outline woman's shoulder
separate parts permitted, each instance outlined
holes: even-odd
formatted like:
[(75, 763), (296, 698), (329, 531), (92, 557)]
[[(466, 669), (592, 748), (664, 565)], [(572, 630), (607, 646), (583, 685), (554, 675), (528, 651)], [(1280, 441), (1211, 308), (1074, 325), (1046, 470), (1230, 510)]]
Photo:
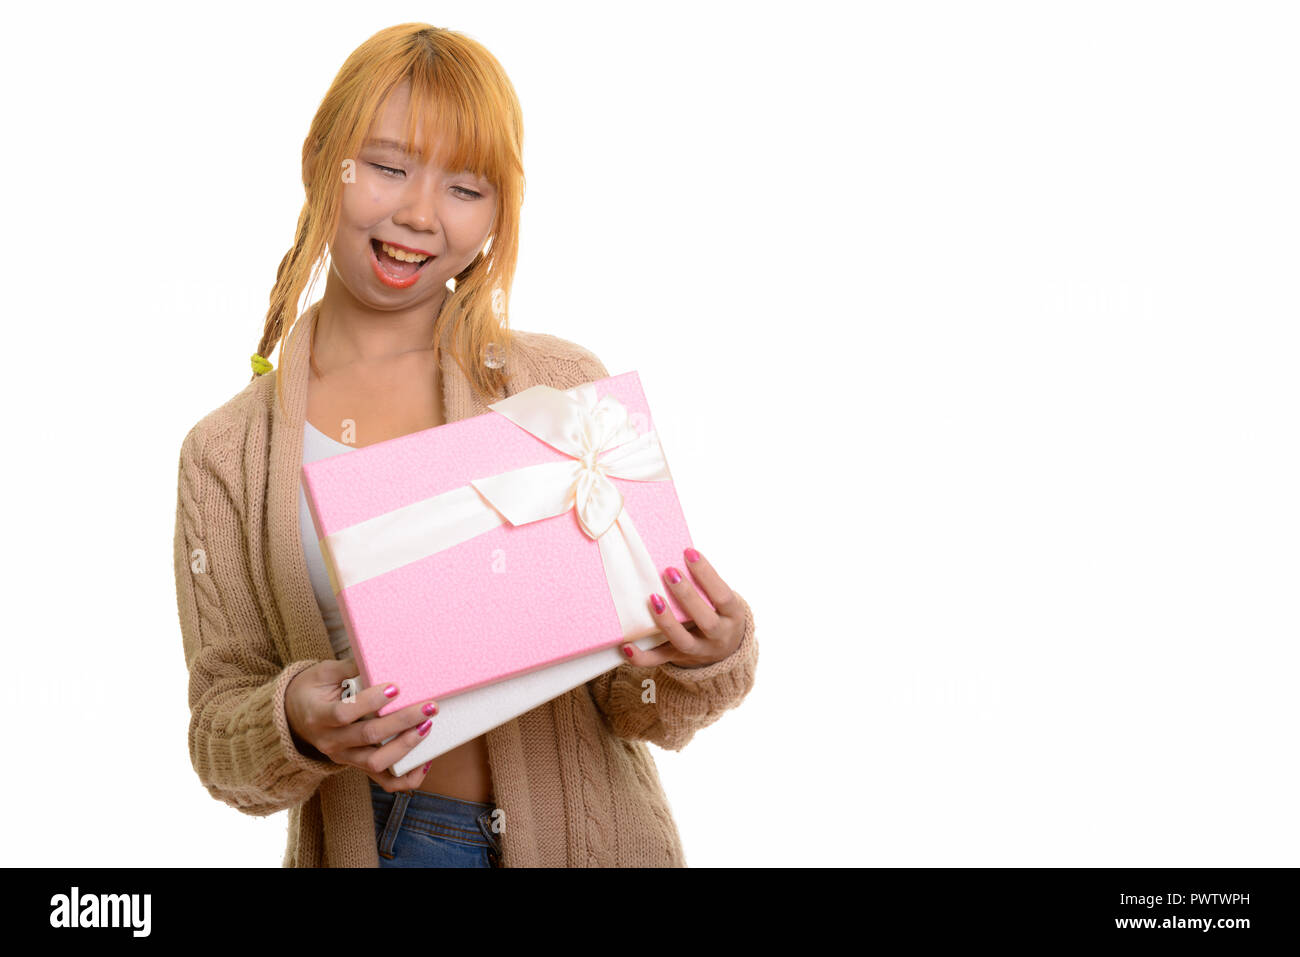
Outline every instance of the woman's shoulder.
[(182, 468), (187, 462), (194, 463), (201, 461), (212, 463), (233, 462), (233, 457), (227, 453), (248, 447), (250, 436), (261, 429), (268, 430), (275, 399), (275, 372), (269, 372), (250, 381), (237, 393), (219, 406), (202, 416), (187, 432), (181, 444)]
[(608, 376), (605, 366), (594, 352), (579, 344), (549, 333), (513, 329), (511, 346), (516, 362), (531, 380), (530, 384), (543, 384), (558, 388), (566, 388)]

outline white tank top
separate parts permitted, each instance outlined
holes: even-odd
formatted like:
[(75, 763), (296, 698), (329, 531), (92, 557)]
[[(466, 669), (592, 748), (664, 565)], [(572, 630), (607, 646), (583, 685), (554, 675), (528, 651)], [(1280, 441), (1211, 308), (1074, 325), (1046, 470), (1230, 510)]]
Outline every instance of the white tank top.
[[(306, 563), (312, 587), (322, 614), (336, 658), (348, 657), (350, 653), (350, 642), (334, 595), (332, 591), (304, 490), (299, 481), (299, 506), (300, 528)], [(303, 451), (303, 464), (310, 463), (355, 449), (355, 447), (336, 441), (305, 421)]]

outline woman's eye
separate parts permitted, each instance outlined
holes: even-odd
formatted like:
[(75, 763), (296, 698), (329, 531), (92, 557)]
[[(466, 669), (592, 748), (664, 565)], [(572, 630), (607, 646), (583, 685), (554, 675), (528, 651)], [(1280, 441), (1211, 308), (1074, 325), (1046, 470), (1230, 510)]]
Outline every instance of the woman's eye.
[[(406, 173), (402, 170), (385, 166), (372, 162), (368, 164), (384, 173), (387, 176), (395, 178), (404, 178)], [(460, 186), (456, 186), (452, 188), (459, 191), (468, 198), (473, 199), (481, 198), (482, 194), (468, 188)]]

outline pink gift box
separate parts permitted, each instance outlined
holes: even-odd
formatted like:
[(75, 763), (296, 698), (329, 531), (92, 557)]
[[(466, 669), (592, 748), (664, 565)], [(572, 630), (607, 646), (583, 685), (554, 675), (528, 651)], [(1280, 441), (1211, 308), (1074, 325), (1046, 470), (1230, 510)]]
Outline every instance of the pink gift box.
[[(382, 681), (397, 683), (401, 693), (377, 712), (382, 715), (423, 700), (442, 698), (658, 632), (648, 610), (651, 591), (661, 595), (678, 621), (691, 621), (661, 576), (671, 564), (690, 581), (682, 553), (692, 542), (636, 371), (561, 391), (537, 386), (492, 405), (489, 413), (371, 445), (302, 466), (304, 489), (364, 688)], [(520, 522), (519, 496), (552, 499), (566, 468), (601, 490), (592, 500), (604, 503), (604, 511), (580, 511), (589, 524), (596, 513), (619, 518), (595, 539), (584, 527), (578, 506), (546, 518)], [(569, 439), (580, 433), (602, 438), (585, 459)], [(557, 448), (529, 430), (538, 421), (566, 438)], [(610, 474), (619, 469), (657, 476), (640, 481)], [(505, 476), (514, 499), (501, 498), (497, 476)], [(641, 620), (625, 629), (639, 602)], [(532, 415), (523, 427), (509, 416)]]

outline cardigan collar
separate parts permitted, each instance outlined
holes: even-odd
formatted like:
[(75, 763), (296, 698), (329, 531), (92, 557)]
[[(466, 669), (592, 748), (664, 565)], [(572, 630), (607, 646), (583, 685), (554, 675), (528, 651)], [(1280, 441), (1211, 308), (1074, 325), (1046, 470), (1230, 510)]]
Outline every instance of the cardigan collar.
[[(284, 411), (272, 393), (273, 416), (271, 425), (267, 524), (269, 535), (271, 584), (284, 622), (290, 660), (308, 659), (327, 660), (335, 657), (321, 611), (310, 583), (298, 517), (306, 407), (309, 378), (308, 343), (320, 310), (320, 301), (312, 304), (292, 327), (282, 350), (281, 371), (284, 394)], [(442, 332), (439, 363), (445, 419), (447, 423), (489, 412), (486, 401), (475, 391), (451, 354), (449, 325)]]

